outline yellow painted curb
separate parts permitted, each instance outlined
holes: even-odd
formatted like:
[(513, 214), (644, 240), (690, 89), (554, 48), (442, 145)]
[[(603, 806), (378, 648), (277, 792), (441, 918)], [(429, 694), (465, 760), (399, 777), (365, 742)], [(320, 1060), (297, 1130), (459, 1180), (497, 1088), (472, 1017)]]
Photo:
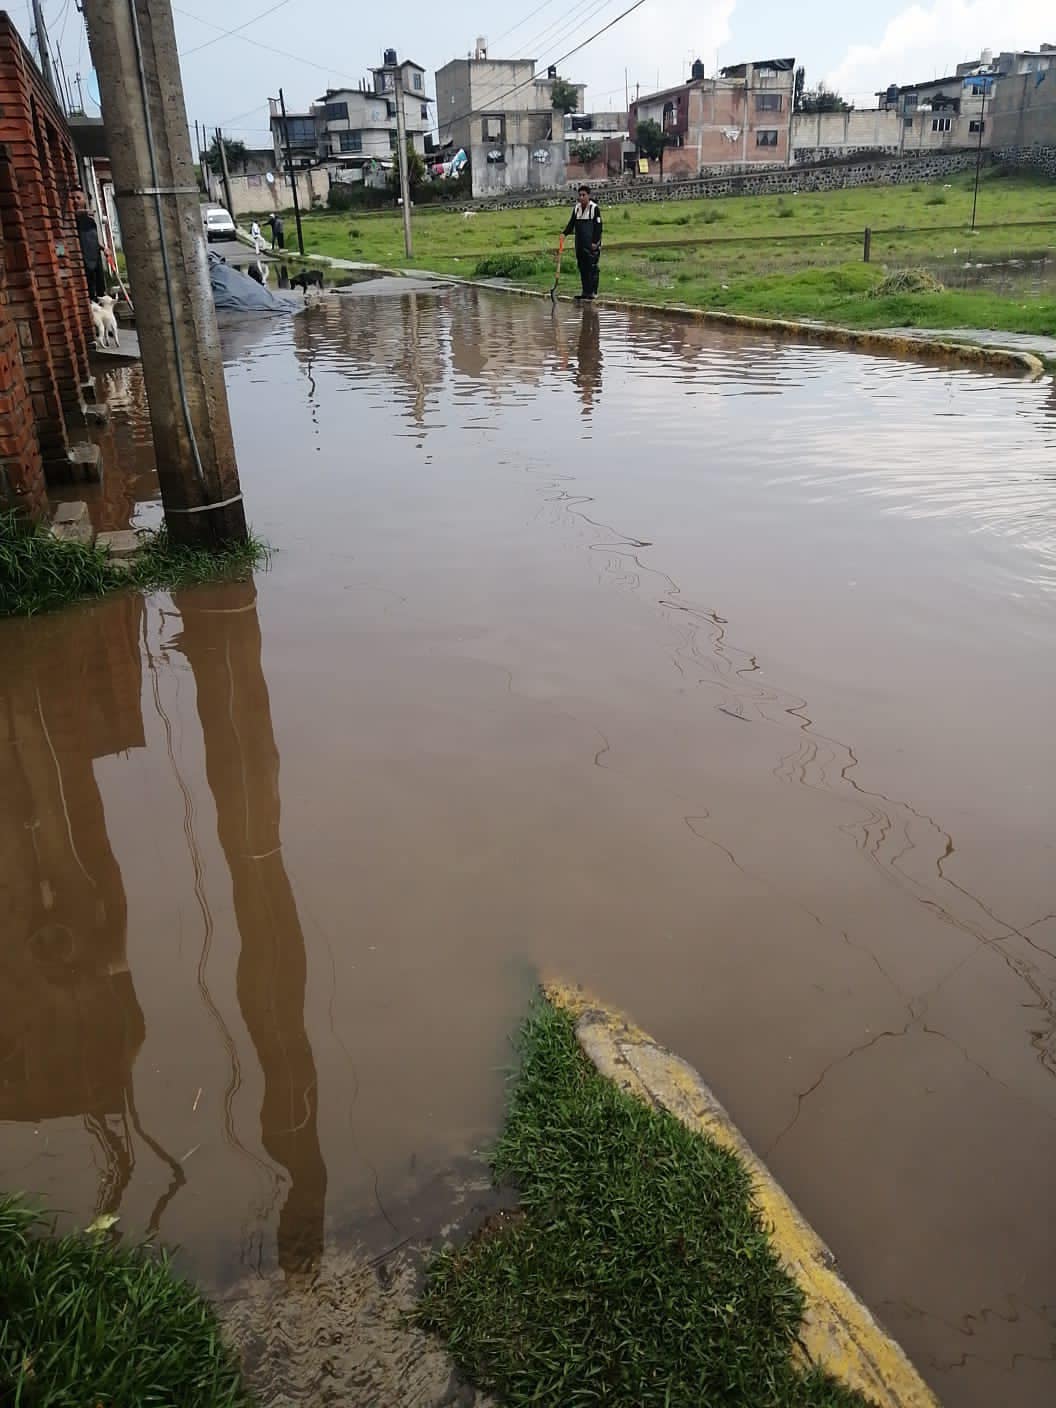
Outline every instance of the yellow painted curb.
[[(877, 331), (852, 329), (823, 323), (805, 322), (723, 312), (670, 303), (654, 303), (602, 295), (595, 301), (600, 306), (639, 312), (662, 313), (718, 326), (725, 326), (817, 343), (917, 360), (955, 362), (983, 369), (1024, 373), (1030, 381), (1045, 376), (1046, 368), (1041, 359), (1032, 353), (1013, 349), (905, 336)], [(526, 297), (547, 298), (547, 293), (510, 285), (498, 285), (479, 280), (451, 275), (450, 281)]]
[(689, 1128), (701, 1132), (736, 1154), (752, 1175), (757, 1202), (783, 1264), (804, 1291), (807, 1308), (800, 1341), (807, 1357), (881, 1408), (938, 1408), (938, 1399), (925, 1384), (898, 1344), (884, 1331), (839, 1275), (834, 1257), (744, 1140), (729, 1116), (696, 1071), (618, 1013), (579, 990), (556, 982), (543, 985), (548, 1001), (575, 1016), (578, 1043), (599, 1072), (645, 1102), (666, 1109)]

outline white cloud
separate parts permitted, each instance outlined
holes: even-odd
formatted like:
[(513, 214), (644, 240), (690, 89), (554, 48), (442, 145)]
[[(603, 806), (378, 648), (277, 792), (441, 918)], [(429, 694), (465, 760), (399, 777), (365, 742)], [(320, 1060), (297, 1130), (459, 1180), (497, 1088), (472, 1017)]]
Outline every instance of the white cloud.
[(1051, 0), (933, 0), (932, 4), (913, 3), (889, 21), (878, 43), (851, 45), (835, 69), (824, 76), (830, 86), (861, 104), (891, 83), (906, 84), (953, 73), (957, 63), (978, 57), (985, 47), (996, 52), (1018, 48), (1037, 48), (1042, 41), (1056, 42), (1056, 8)]
[[(632, 100), (637, 82), (643, 93), (655, 90), (658, 72), (661, 86), (681, 82), (688, 74), (688, 65), (699, 56), (709, 73), (715, 68), (717, 50), (730, 39), (730, 21), (736, 7), (736, 0), (694, 0), (647, 0), (646, 4), (584, 50), (561, 66), (571, 79), (588, 83), (587, 109), (606, 110), (610, 90), (616, 106), (622, 108), (624, 73), (626, 67)], [(570, 36), (565, 48), (586, 37), (622, 7), (612, 4)]]

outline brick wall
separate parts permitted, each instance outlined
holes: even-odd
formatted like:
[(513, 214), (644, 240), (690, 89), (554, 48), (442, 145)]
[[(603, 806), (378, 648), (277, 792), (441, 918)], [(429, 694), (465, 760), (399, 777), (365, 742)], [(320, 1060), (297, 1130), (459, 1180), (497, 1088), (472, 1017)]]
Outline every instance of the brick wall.
[(42, 458), (35, 431), (32, 402), (23, 367), (17, 323), (10, 309), (6, 284), (5, 247), (0, 234), (0, 509), (19, 508), (36, 517), (43, 515), (47, 502)]
[(47, 478), (64, 479), (70, 474), (67, 416), (80, 417), (84, 384), (89, 380), (88, 348), (92, 334), (88, 295), (76, 226), (74, 197), (78, 187), (76, 158), (66, 120), (6, 13), (0, 13), (0, 225), (5, 251), (3, 285), (7, 321), (14, 327), (40, 453)]

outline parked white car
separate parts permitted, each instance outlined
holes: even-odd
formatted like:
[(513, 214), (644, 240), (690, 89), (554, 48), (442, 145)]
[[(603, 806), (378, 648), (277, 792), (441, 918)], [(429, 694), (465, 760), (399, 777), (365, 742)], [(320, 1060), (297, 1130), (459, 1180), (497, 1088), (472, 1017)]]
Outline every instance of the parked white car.
[(218, 239), (229, 239), (234, 240), (236, 236), (236, 227), (232, 217), (226, 209), (219, 207), (210, 207), (203, 212), (203, 222), (208, 242)]

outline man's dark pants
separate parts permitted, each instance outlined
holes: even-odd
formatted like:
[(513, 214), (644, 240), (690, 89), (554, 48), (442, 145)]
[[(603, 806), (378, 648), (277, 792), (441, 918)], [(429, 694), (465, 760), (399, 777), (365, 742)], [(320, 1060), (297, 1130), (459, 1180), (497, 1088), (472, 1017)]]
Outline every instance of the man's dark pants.
[(597, 294), (599, 283), (599, 256), (594, 256), (588, 250), (577, 251), (577, 262), (581, 278), (582, 290), (582, 298), (592, 298)]

